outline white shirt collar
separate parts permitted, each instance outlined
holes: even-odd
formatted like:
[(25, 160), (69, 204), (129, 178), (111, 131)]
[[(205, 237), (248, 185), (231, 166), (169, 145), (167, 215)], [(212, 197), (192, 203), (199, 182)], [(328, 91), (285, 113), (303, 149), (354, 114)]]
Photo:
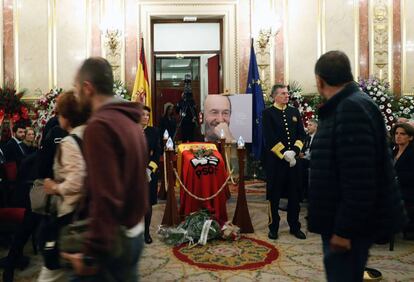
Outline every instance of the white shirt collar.
[(23, 142), (19, 140), (14, 136), (12, 138), (17, 142), (15, 143), (19, 144)]

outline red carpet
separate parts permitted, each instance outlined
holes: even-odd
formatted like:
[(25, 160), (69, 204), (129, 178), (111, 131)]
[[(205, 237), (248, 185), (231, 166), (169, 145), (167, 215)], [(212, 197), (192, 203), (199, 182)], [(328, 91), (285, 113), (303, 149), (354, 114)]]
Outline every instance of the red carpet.
[(277, 259), (279, 255), (278, 250), (272, 245), (264, 241), (243, 236), (239, 241), (231, 242), (220, 240), (216, 240), (209, 242), (204, 246), (198, 246), (191, 248), (187, 248), (188, 244), (184, 244), (173, 248), (173, 253), (178, 259), (191, 265), (197, 266), (204, 269), (215, 270), (253, 270), (261, 268), (266, 265), (271, 263)]

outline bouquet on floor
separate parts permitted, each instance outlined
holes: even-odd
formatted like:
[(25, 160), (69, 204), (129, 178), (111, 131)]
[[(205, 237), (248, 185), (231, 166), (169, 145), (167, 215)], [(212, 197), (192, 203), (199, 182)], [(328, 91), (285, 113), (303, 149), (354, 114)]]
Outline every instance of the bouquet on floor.
[(209, 239), (210, 240), (220, 238), (221, 233), (221, 229), (219, 224), (215, 219), (211, 219), (211, 215), (209, 211), (205, 209), (198, 211), (193, 213), (186, 217), (185, 221), (180, 224), (176, 228), (170, 227), (160, 226), (157, 232), (160, 237), (162, 241), (169, 245), (174, 245), (176, 246), (188, 242), (190, 247), (198, 244), (205, 245)]
[(222, 230), (222, 238), (228, 241), (236, 241), (240, 239), (241, 237), (240, 232), (240, 228), (232, 223), (231, 221), (228, 221), (223, 225)]

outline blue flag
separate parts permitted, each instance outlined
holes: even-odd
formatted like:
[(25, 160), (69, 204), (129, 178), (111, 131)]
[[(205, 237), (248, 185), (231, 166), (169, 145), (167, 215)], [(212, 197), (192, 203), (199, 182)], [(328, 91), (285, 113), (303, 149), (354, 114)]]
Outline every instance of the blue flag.
[(251, 93), (253, 96), (252, 100), (253, 108), (253, 119), (252, 126), (253, 124), (253, 129), (252, 150), (255, 158), (258, 160), (261, 158), (262, 148), (263, 143), (262, 124), (262, 111), (264, 110), (265, 106), (263, 95), (255, 53), (252, 39), (251, 48), (250, 59), (248, 76), (246, 93)]

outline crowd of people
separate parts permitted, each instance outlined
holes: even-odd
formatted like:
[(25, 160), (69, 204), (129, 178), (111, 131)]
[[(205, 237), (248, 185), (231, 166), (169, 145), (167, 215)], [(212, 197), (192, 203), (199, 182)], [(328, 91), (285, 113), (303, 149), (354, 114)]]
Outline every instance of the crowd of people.
[[(192, 141), (196, 116), (191, 95), (185, 94), (177, 109), (182, 119), (176, 123), (174, 105), (168, 105), (158, 127), (149, 126), (150, 108), (137, 103), (127, 102), (113, 97), (113, 75), (111, 65), (104, 58), (89, 58), (81, 65), (75, 78), (75, 89), (59, 95), (56, 105), (56, 116), (49, 120), (45, 127), (40, 145), (36, 145), (35, 131), (18, 123), (13, 126), (13, 137), (0, 149), (0, 160), (5, 171), (2, 177), (7, 180), (14, 170), (15, 177), (7, 183), (15, 188), (6, 192), (4, 206), (24, 209), (24, 215), (11, 242), (7, 257), (2, 259), (3, 282), (13, 281), (15, 268), (28, 265), (22, 251), (30, 236), (39, 231), (35, 236), (45, 262), (37, 281), (138, 281), (137, 265), (145, 243), (152, 244), (150, 229), (153, 205), (157, 203), (158, 176), (163, 131), (167, 130), (170, 136), (176, 136), (177, 126), (181, 126), (185, 141)], [(405, 240), (414, 240), (414, 128), (408, 120), (400, 120), (388, 134), (381, 113), (372, 100), (361, 92), (353, 77), (348, 57), (341, 51), (331, 51), (321, 56), (315, 66), (317, 89), (326, 101), (319, 111), (319, 120), (310, 120), (305, 130), (299, 110), (288, 105), (289, 95), (288, 86), (276, 84), (271, 91), (274, 104), (263, 111), (264, 162), (266, 171), (267, 200), (269, 204), (269, 240), (278, 240), (280, 199), (288, 198), (287, 217), (291, 235), (300, 240), (306, 240), (299, 217), (302, 200), (308, 202), (308, 230), (321, 236), (325, 268), (328, 281), (361, 281), (370, 248), (374, 243), (389, 242), (395, 234), (402, 231)], [(206, 142), (224, 138), (229, 142), (235, 141), (229, 130), (231, 107), (228, 97), (213, 95), (205, 99), (204, 115)], [(69, 251), (64, 241), (65, 229), (86, 219), (85, 228), (78, 250)], [(32, 211), (31, 187), (39, 180), (44, 194), (45, 207), (43, 213)], [(221, 101), (212, 104), (214, 99)]]

